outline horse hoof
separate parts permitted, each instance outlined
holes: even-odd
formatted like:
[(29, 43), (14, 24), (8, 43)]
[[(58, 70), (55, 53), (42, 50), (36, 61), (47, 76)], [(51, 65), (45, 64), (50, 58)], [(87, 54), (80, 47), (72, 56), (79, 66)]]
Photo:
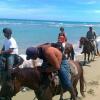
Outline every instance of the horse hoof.
[(86, 94), (82, 93), (82, 96), (85, 97), (85, 95)]
[(61, 100), (65, 100), (62, 98), (58, 99)]
[(70, 100), (77, 100), (77, 97), (73, 98), (70, 98)]
[(83, 65), (84, 67), (86, 63), (84, 61)]

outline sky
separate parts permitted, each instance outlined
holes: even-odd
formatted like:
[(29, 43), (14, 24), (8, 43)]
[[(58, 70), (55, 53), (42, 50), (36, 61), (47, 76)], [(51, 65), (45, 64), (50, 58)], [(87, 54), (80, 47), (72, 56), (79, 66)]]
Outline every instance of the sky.
[(17, 19), (23, 19), (40, 20), (51, 20), (68, 21), (87, 21), (91, 22), (92, 21), (96, 22), (100, 22), (100, 0), (0, 0), (0, 18)]

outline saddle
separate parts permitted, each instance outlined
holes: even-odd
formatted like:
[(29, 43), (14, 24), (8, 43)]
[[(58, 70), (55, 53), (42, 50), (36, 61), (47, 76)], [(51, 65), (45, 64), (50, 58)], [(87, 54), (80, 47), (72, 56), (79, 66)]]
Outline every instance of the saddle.
[(16, 54), (15, 53), (14, 60), (14, 65), (12, 66), (16, 67), (20, 65), (24, 62), (24, 59), (20, 56)]
[[(42, 72), (42, 80), (43, 84), (47, 85), (51, 83), (52, 84), (55, 86), (61, 85), (60, 84), (60, 80), (58, 75), (58, 71), (53, 72), (49, 73), (42, 70), (44, 69), (41, 68), (40, 70), (44, 72)], [(76, 76), (78, 74), (78, 70), (74, 62), (72, 61), (68, 61), (68, 63), (70, 67), (71, 74), (72, 76)]]
[(58, 72), (52, 72), (50, 76), (48, 76), (50, 81), (55, 87), (59, 85), (60, 85), (60, 80), (58, 76)]
[(41, 68), (42, 67), (38, 67), (35, 69), (35, 73), (36, 71), (38, 78), (39, 76), (38, 70), (41, 74), (40, 75), (40, 80), (41, 78), (40, 83), (41, 86), (42, 84), (44, 89), (45, 88), (49, 86), (51, 84), (55, 86), (58, 86), (60, 82), (59, 80), (58, 73), (57, 71), (53, 72), (46, 72), (45, 69)]

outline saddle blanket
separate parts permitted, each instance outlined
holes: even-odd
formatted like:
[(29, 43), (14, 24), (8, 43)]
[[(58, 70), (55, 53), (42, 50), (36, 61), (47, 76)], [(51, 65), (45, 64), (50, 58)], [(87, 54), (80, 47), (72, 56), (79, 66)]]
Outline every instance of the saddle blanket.
[(68, 61), (71, 71), (71, 72), (73, 75), (77, 75), (78, 74), (78, 70), (74, 62), (72, 61)]

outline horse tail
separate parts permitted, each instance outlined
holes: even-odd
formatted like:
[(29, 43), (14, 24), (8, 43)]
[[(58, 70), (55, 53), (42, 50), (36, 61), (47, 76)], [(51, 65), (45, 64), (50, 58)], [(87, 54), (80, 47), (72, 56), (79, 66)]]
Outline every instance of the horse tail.
[[(84, 78), (84, 71), (83, 71), (83, 67), (82, 66), (79, 67), (81, 68), (81, 73), (80, 73), (80, 92), (82, 96), (85, 97), (85, 95), (84, 92), (86, 92), (86, 88), (85, 88), (86, 87), (86, 82)], [(85, 89), (84, 88), (85, 88)]]

